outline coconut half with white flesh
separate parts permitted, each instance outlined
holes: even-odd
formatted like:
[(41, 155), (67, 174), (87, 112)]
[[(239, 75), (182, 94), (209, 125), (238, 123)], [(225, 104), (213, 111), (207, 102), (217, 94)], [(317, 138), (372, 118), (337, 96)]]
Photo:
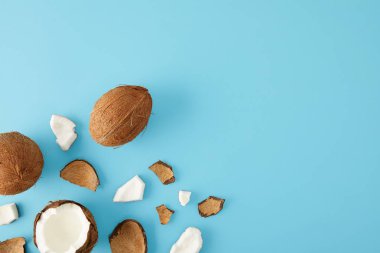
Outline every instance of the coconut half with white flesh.
[(65, 200), (60, 200), (51, 203), (44, 208), (36, 217), (34, 224), (34, 242), (41, 253), (87, 253), (91, 251), (98, 239), (98, 233), (95, 221), (92, 215), (88, 209), (82, 205), (73, 201)]
[(75, 127), (76, 127), (75, 123), (68, 119), (68, 118), (58, 115), (52, 115), (50, 122), (50, 125), (53, 132), (56, 137), (56, 141), (63, 151), (67, 151), (71, 146), (73, 144), (77, 137), (77, 133), (75, 131)]

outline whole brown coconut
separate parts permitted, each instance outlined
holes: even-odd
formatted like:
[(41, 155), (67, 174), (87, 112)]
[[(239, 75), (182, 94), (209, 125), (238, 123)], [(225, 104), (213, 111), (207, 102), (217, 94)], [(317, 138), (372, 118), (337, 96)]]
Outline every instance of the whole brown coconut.
[(103, 95), (96, 103), (91, 114), (89, 128), (92, 138), (98, 143), (104, 146), (119, 146), (127, 143), (133, 140), (147, 125), (152, 109), (152, 99), (147, 89), (139, 86), (134, 86), (126, 85), (114, 88)]
[(98, 232), (96, 223), (94, 218), (90, 211), (87, 208), (80, 204), (74, 201), (68, 200), (60, 200), (49, 203), (40, 213), (37, 214), (37, 215), (34, 222), (34, 243), (38, 249), (38, 244), (36, 236), (36, 227), (41, 218), (41, 215), (46, 211), (51, 208), (56, 208), (62, 205), (67, 204), (73, 204), (79, 206), (82, 210), (83, 213), (90, 224), (89, 230), (87, 235), (87, 239), (85, 243), (77, 250), (76, 249), (76, 253), (90, 253), (93, 248), (97, 242), (98, 240)]
[(12, 195), (17, 194), (26, 190), (33, 186), (40, 177), (44, 163), (43, 156), (37, 144), (29, 138), (17, 132), (0, 133), (0, 195)]

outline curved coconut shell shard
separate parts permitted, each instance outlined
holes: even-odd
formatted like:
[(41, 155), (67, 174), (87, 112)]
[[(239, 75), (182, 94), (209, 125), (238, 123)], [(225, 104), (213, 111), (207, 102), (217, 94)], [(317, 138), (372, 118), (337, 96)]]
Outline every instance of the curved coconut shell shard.
[(104, 146), (119, 146), (127, 143), (133, 140), (147, 125), (152, 111), (152, 99), (147, 89), (139, 86), (134, 86), (126, 85), (114, 88), (103, 95), (96, 103), (91, 114), (89, 128), (92, 138), (98, 143)]
[(0, 195), (13, 195), (25, 191), (34, 185), (40, 177), (44, 163), (43, 156), (39, 147), (34, 141), (18, 132), (11, 132), (7, 133), (0, 133)]
[(206, 199), (198, 204), (198, 208), (199, 214), (203, 217), (207, 217), (218, 214), (223, 208), (225, 200), (217, 197), (211, 196)]
[(175, 211), (168, 208), (164, 205), (159, 205), (161, 206), (156, 207), (156, 210), (158, 214), (160, 221), (161, 224), (164, 225), (168, 224), (169, 220), (170, 222), (171, 217), (175, 212)]
[(135, 220), (129, 219), (118, 224), (110, 236), (109, 239), (111, 250), (112, 253), (147, 253), (147, 240), (145, 232), (141, 224)]
[(25, 239), (21, 237), (16, 237), (18, 238), (14, 238), (1, 242), (0, 243), (0, 253), (24, 253), (25, 251), (24, 252)]
[[(67, 204), (71, 204), (79, 207), (82, 211), (89, 224), (86, 240), (80, 248), (76, 250), (76, 253), (90, 253), (93, 248), (98, 240), (98, 232), (96, 223), (94, 218), (90, 211), (86, 207), (74, 201), (68, 200), (59, 200), (50, 203), (39, 213), (37, 215), (34, 222), (34, 243), (38, 249), (39, 248), (36, 231), (37, 225), (40, 220), (42, 215), (47, 211), (52, 208), (57, 208)], [(61, 230), (63, 234), (67, 234), (67, 229)], [(55, 238), (55, 242), (62, 240), (62, 238)], [(60, 222), (60, 226), (65, 223)], [(67, 221), (64, 222), (67, 223)]]
[(68, 164), (62, 169), (60, 173), (60, 177), (67, 181), (68, 181), (79, 186), (87, 188), (90, 190), (95, 191), (99, 185), (100, 184), (98, 176), (95, 169), (94, 168), (91, 164), (84, 160), (74, 160)]
[(175, 178), (173, 170), (171, 166), (161, 161), (157, 161), (157, 162), (150, 166), (149, 169), (153, 171), (157, 176), (162, 183), (166, 185), (170, 184), (174, 182), (175, 182)]

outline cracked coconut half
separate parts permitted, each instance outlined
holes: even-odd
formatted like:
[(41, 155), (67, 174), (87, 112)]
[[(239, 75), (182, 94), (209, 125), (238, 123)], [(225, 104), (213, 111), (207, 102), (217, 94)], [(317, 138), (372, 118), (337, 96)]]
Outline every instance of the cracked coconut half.
[(164, 205), (159, 205), (161, 206), (156, 207), (156, 210), (158, 214), (160, 221), (160, 222), (162, 225), (166, 225), (170, 220), (172, 215), (176, 212), (175, 211), (168, 208)]
[(171, 166), (161, 161), (157, 161), (157, 162), (150, 166), (149, 169), (153, 171), (157, 176), (162, 183), (166, 185), (175, 182), (175, 178), (173, 170)]
[(199, 214), (203, 217), (207, 217), (218, 214), (223, 208), (225, 200), (217, 197), (211, 196), (206, 199), (198, 204), (198, 208)]
[(118, 224), (110, 236), (109, 239), (111, 250), (112, 253), (147, 253), (147, 240), (144, 229), (140, 223), (135, 220), (128, 219)]
[(41, 253), (90, 253), (98, 239), (98, 233), (95, 221), (89, 210), (80, 204), (73, 201), (65, 200), (59, 200), (51, 203), (44, 208), (36, 217), (34, 224), (34, 242)]
[(90, 190), (95, 191), (99, 185), (100, 184), (98, 176), (95, 169), (94, 168), (91, 164), (84, 160), (74, 160), (68, 164), (62, 169), (60, 173), (60, 177), (67, 181), (68, 181), (79, 186), (87, 188)]
[(25, 251), (24, 252), (25, 239), (21, 237), (16, 237), (18, 238), (14, 238), (1, 242), (0, 243), (0, 253), (24, 253)]

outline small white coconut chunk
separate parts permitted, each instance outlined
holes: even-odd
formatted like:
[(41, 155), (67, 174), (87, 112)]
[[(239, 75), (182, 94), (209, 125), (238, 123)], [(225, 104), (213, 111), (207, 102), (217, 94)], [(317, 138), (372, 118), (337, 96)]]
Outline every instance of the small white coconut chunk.
[(6, 225), (11, 223), (17, 219), (18, 219), (19, 215), (18, 216), (18, 211), (17, 207), (15, 203), (11, 203), (6, 205), (0, 206), (0, 225)]
[(113, 199), (114, 202), (123, 202), (136, 201), (143, 200), (144, 191), (145, 187), (145, 183), (142, 180), (137, 174), (136, 176), (131, 179), (126, 183), (118, 189)]
[(86, 243), (89, 229), (90, 227), (90, 223), (86, 217), (81, 207), (75, 204), (67, 203), (54, 208), (50, 208), (41, 214), (40, 220), (36, 223), (36, 240), (40, 253), (74, 253)]
[(186, 191), (180, 190), (179, 193), (179, 201), (182, 206), (186, 206), (189, 202), (190, 201), (191, 193), (190, 191)]
[(56, 140), (57, 144), (60, 146), (63, 151), (67, 151), (71, 146), (77, 138), (77, 134), (75, 132), (75, 123), (65, 117), (57, 115), (52, 115), (50, 122), (50, 124), (51, 128), (57, 139)]
[(202, 247), (203, 243), (201, 232), (198, 228), (192, 227), (188, 227), (182, 234), (178, 240), (172, 247), (170, 253), (199, 253)]

